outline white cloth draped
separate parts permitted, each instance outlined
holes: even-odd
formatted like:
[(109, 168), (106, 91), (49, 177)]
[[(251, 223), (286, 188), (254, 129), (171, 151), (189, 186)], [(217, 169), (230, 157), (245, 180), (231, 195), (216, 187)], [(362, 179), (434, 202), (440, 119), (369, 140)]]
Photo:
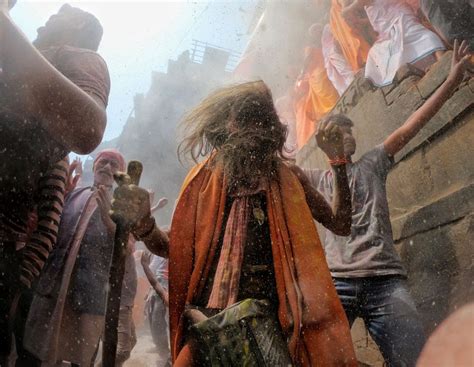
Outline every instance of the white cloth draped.
[(341, 96), (352, 82), (354, 78), (354, 72), (342, 53), (339, 46), (333, 36), (328, 23), (324, 28), (322, 36), (322, 48), (325, 66), (329, 80), (331, 81), (340, 96)]
[(369, 52), (365, 70), (365, 76), (378, 86), (382, 86), (390, 84), (393, 80), (398, 69), (403, 65), (407, 63), (414, 63), (438, 50), (444, 49), (444, 46), (440, 38), (434, 33), (423, 26), (418, 19), (409, 5), (399, 0), (375, 0), (373, 5), (365, 7), (369, 19), (374, 29), (380, 35), (372, 47)]

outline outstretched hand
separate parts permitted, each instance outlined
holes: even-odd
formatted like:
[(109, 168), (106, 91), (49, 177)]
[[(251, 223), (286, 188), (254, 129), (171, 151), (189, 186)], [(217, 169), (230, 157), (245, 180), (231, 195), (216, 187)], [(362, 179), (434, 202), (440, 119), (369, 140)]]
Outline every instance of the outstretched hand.
[(118, 186), (114, 192), (114, 198), (110, 213), (112, 220), (117, 223), (120, 222), (124, 223), (129, 226), (134, 234), (143, 232), (150, 224), (150, 220), (152, 220), (150, 209), (150, 200), (148, 191), (131, 183), (131, 179), (130, 176), (124, 173), (119, 173), (114, 176)]
[(151, 208), (151, 212), (153, 213), (158, 210), (164, 207), (168, 204), (168, 199), (165, 197), (163, 197), (159, 199), (158, 203)]
[(149, 267), (151, 262), (152, 256), (151, 252), (148, 251), (148, 250), (144, 250), (146, 251), (143, 251), (141, 257), (140, 256), (140, 261), (143, 267)]
[(451, 65), (451, 69), (447, 79), (451, 80), (456, 85), (462, 81), (467, 67), (470, 63), (471, 53), (469, 49), (469, 45), (466, 40), (462, 41), (460, 44), (457, 38), (454, 42)]
[(343, 133), (339, 127), (333, 122), (329, 119), (325, 119), (320, 122), (316, 135), (316, 139), (318, 147), (327, 155), (329, 159), (341, 158), (345, 157), (344, 156)]
[(82, 162), (80, 158), (76, 158), (69, 166), (67, 183), (66, 186), (66, 191), (67, 193), (73, 191), (76, 187), (82, 175), (83, 170), (82, 169)]

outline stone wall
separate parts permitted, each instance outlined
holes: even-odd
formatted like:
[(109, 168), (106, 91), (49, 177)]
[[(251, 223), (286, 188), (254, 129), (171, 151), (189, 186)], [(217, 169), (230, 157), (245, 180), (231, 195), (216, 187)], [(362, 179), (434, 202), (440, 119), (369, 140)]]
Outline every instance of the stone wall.
[[(474, 150), (473, 146), (474, 128), (473, 122), (474, 82), (472, 78), (464, 82), (437, 114), (415, 138), (395, 158), (397, 163), (388, 178), (387, 189), (395, 242), (408, 270), (410, 287), (428, 334), (452, 312), (467, 302), (474, 301), (474, 249), (473, 245), (474, 229)], [(444, 81), (449, 70), (451, 53), (447, 54), (424, 75), (407, 66), (398, 71), (395, 84), (379, 89), (372, 88), (360, 75), (335, 106), (333, 113), (344, 113), (353, 120), (357, 147), (356, 158), (383, 141), (385, 137), (402, 124)], [(376, 347), (359, 324), (352, 329), (359, 360), (369, 365), (383, 365)], [(303, 167), (327, 167), (326, 161), (312, 139), (298, 154), (297, 161)]]
[[(185, 176), (189, 168), (189, 162), (179, 163), (177, 152), (179, 139), (179, 123), (185, 114), (196, 105), (212, 90), (222, 86), (229, 78), (229, 73), (225, 71), (226, 64), (220, 59), (216, 62), (212, 57), (212, 47), (207, 47), (202, 63), (196, 63), (191, 60), (189, 52), (182, 53), (177, 60), (169, 60), (167, 73), (153, 71), (151, 85), (149, 91), (145, 94), (136, 95), (134, 101), (134, 114), (130, 116), (121, 134), (113, 144), (125, 155), (127, 160), (135, 159), (141, 161), (145, 167), (140, 184), (144, 187), (153, 190), (155, 194), (155, 202), (162, 196), (169, 198), (169, 204), (155, 215), (160, 226), (169, 224), (176, 199)], [(206, 56), (209, 51), (210, 56)]]

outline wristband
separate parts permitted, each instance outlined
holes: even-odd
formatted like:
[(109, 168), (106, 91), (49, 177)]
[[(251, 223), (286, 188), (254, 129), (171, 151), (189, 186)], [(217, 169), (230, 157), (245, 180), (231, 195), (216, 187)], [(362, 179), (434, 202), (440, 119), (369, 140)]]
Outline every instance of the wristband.
[(348, 163), (348, 160), (344, 157), (341, 158), (337, 157), (333, 159), (329, 159), (328, 161), (331, 166), (335, 166), (344, 165)]
[(149, 220), (151, 224), (150, 227), (143, 231), (144, 232), (138, 233), (135, 229), (133, 232), (134, 237), (138, 240), (142, 240), (152, 234), (155, 228), (155, 218), (153, 217), (151, 217), (146, 220)]

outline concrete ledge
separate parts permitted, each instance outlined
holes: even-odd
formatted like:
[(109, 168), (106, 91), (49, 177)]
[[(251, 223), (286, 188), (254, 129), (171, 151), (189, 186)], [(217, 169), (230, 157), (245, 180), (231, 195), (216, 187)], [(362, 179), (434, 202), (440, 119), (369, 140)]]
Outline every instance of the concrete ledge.
[(474, 183), (455, 192), (417, 210), (397, 218), (392, 218), (393, 240), (398, 241), (410, 237), (418, 233), (424, 232), (445, 224), (455, 221), (466, 216), (474, 211)]

